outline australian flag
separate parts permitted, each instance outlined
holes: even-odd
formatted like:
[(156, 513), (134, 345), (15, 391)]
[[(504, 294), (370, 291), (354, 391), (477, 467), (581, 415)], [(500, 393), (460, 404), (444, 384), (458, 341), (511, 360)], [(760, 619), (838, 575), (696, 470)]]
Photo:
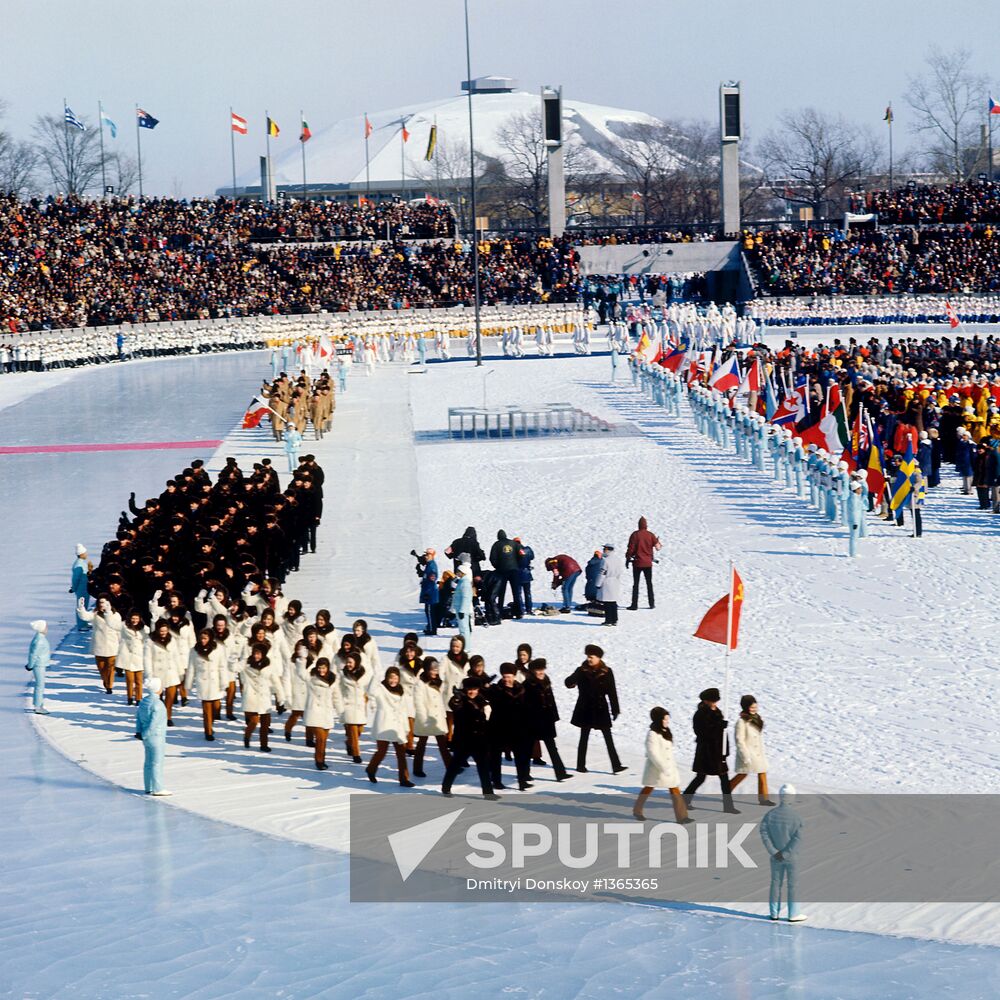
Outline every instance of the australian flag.
[(153, 129), (159, 124), (160, 121), (139, 107), (136, 111), (138, 127), (142, 128)]

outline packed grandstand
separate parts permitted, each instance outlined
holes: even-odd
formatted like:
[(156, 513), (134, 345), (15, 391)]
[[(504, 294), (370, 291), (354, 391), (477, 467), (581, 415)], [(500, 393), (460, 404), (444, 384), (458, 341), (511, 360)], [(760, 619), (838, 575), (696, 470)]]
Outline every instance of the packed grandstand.
[[(61, 198), (22, 200), (0, 195), (0, 322), (4, 333), (140, 322), (356, 310), (400, 309), (471, 304), (474, 286), (471, 244), (456, 233), (454, 217), (447, 205), (434, 203), (259, 202), (250, 200), (113, 199), (108, 201)], [(877, 228), (750, 228), (742, 234), (743, 255), (760, 305), (770, 297), (823, 296), (982, 295), (1000, 291), (1000, 241), (995, 226), (1000, 215), (1000, 184), (909, 186), (867, 194), (866, 205), (879, 219)], [(480, 243), (480, 298), (486, 305), (578, 301), (587, 292), (574, 246), (594, 242), (666, 242), (714, 237), (666, 230), (636, 230), (552, 238), (528, 234), (485, 239)]]

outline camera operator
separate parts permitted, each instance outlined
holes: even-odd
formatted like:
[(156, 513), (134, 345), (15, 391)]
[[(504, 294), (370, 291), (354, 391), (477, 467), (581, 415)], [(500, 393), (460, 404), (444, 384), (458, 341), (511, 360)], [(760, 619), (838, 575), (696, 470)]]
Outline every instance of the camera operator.
[(411, 550), (411, 554), (417, 559), (416, 571), (421, 580), (420, 593), (420, 600), (424, 607), (426, 620), (424, 635), (436, 635), (441, 620), (441, 609), (439, 589), (439, 571), (435, 556), (437, 552), (432, 548), (428, 548), (422, 556)]

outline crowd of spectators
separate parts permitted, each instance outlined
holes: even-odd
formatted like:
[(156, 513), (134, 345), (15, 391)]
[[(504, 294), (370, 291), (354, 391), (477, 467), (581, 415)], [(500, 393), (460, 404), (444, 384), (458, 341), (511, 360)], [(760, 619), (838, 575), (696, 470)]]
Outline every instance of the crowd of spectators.
[(762, 293), (774, 295), (875, 295), (899, 293), (974, 293), (1000, 290), (1000, 239), (993, 225), (942, 226), (876, 229), (781, 231), (745, 233), (743, 246)]
[(870, 192), (865, 197), (865, 206), (868, 211), (878, 213), (880, 223), (885, 225), (906, 224), (1000, 224), (1000, 183), (979, 182), (941, 186), (911, 184), (889, 190)]

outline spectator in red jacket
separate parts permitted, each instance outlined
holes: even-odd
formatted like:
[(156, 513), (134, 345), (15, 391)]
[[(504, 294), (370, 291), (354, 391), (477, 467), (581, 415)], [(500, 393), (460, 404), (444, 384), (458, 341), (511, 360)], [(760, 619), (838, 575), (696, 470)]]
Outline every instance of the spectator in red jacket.
[(654, 595), (652, 579), (652, 567), (654, 560), (654, 553), (662, 547), (659, 538), (648, 530), (648, 524), (645, 517), (640, 517), (637, 530), (630, 535), (626, 551), (626, 564), (632, 564), (633, 580), (632, 598), (629, 610), (638, 610), (638, 595), (641, 575), (645, 577), (648, 602), (650, 608), (654, 608)]
[(561, 613), (570, 613), (573, 608), (573, 589), (577, 580), (581, 574), (581, 566), (573, 559), (564, 553), (545, 559), (545, 567), (553, 573), (552, 588), (553, 590), (561, 586), (563, 602)]

